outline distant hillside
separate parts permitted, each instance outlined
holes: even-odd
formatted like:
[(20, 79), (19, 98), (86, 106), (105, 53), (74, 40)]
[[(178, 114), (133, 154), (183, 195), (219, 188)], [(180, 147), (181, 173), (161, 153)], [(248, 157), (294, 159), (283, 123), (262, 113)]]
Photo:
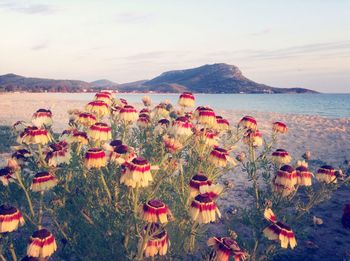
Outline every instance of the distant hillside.
[(29, 78), (21, 76), (14, 74), (8, 74), (0, 76), (0, 88), (6, 91), (19, 91), (42, 92), (46, 91), (51, 92), (80, 92), (86, 89), (90, 88), (90, 84), (86, 82), (77, 80), (58, 80), (38, 78)]
[(119, 84), (116, 83), (106, 79), (100, 79), (102, 80), (98, 80), (91, 82), (90, 81), (90, 86), (93, 88), (109, 88), (113, 87), (114, 88), (118, 86)]
[(143, 83), (144, 90), (151, 91), (156, 91), (157, 89), (166, 90), (170, 92), (180, 92), (185, 90), (188, 91), (202, 93), (298, 93), (315, 92), (307, 89), (297, 88), (277, 88), (257, 83), (243, 76), (242, 73), (237, 66), (220, 63), (219, 64), (207, 65), (191, 69), (170, 71), (163, 73), (159, 76)]
[(61, 92), (69, 92), (94, 91), (101, 89), (110, 89), (122, 92), (177, 92), (190, 91), (196, 93), (315, 93), (315, 91), (301, 88), (277, 88), (257, 83), (245, 77), (237, 66), (221, 63), (216, 64), (206, 65), (197, 68), (165, 72), (158, 76), (150, 80), (145, 80), (128, 83), (120, 84), (104, 79), (95, 81), (90, 83), (82, 81), (72, 80), (58, 80), (35, 78), (28, 78), (13, 74), (8, 74), (0, 76), (0, 91), (25, 91), (40, 92), (44, 91)]

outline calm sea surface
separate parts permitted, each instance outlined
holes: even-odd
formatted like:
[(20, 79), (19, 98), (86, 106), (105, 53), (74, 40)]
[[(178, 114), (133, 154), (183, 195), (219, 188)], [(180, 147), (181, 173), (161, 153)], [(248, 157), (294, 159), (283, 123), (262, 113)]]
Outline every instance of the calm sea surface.
[[(206, 105), (214, 108), (221, 109), (246, 110), (251, 110), (282, 113), (317, 115), (334, 118), (350, 117), (350, 94), (275, 94), (271, 95), (265, 94), (196, 94), (196, 105)], [(178, 99), (179, 94), (113, 94), (117, 97), (122, 97), (128, 100), (129, 103), (133, 103), (140, 102), (143, 96), (147, 95), (151, 97), (153, 103), (158, 103), (166, 99), (170, 100), (172, 103), (176, 103)], [(88, 101), (92, 99), (95, 94), (89, 93), (51, 93), (47, 95), (59, 96), (61, 98), (68, 100), (84, 100)]]

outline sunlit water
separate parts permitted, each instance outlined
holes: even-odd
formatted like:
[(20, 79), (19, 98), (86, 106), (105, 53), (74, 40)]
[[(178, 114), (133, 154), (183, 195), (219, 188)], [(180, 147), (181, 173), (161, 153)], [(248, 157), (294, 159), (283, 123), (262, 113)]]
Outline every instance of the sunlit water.
[[(296, 114), (317, 115), (333, 118), (337, 118), (350, 117), (350, 94), (276, 94), (272, 95), (262, 94), (196, 94), (196, 104), (201, 105), (205, 105), (219, 109), (244, 110), (248, 110)], [(88, 101), (92, 99), (94, 95), (93, 93), (48, 93), (48, 95), (56, 96), (66, 100), (84, 100)], [(154, 103), (158, 103), (167, 99), (176, 104), (179, 94), (146, 94), (149, 95)], [(139, 103), (145, 94), (119, 94), (113, 94), (117, 97), (122, 97), (128, 100), (129, 103)]]

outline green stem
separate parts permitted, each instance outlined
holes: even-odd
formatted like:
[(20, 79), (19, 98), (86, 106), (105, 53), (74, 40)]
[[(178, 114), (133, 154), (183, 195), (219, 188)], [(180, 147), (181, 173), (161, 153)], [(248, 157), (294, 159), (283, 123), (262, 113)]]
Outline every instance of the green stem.
[(13, 244), (14, 243), (10, 243), (9, 248), (10, 254), (11, 252), (11, 256), (13, 260), (13, 261), (17, 261), (17, 258)]
[(101, 180), (104, 187), (105, 191), (106, 192), (110, 202), (112, 201), (112, 198), (111, 193), (109, 189), (105, 180), (104, 175), (102, 171), (102, 169), (100, 169), (99, 173), (100, 171), (100, 174)]
[(41, 191), (40, 194), (39, 210), (38, 215), (38, 229), (41, 229), (42, 227), (43, 212), (44, 198), (44, 191)]
[(24, 185), (20, 174), (19, 171), (16, 171), (16, 174), (19, 186), (21, 187), (24, 192), (28, 203), (32, 218), (36, 217), (35, 216), (34, 210), (33, 208), (32, 201), (28, 192), (28, 191)]
[(140, 244), (140, 246), (138, 250), (137, 259), (138, 260), (142, 260), (143, 256), (143, 253), (147, 243), (149, 239), (149, 234), (151, 226), (151, 224), (150, 222), (147, 226), (147, 229), (145, 235), (141, 238), (142, 242), (142, 244)]

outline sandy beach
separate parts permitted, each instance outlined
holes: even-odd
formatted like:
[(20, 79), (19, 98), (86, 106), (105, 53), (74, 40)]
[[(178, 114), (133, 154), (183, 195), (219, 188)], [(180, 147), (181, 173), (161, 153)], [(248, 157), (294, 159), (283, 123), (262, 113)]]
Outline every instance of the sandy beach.
[[(216, 110), (217, 115), (221, 115), (229, 120), (233, 127), (244, 115), (251, 115), (257, 119), (259, 128), (265, 136), (269, 136), (271, 132), (271, 124), (275, 121), (284, 121), (290, 129), (286, 135), (281, 136), (279, 140), (279, 147), (287, 150), (294, 159), (299, 159), (306, 150), (311, 151), (314, 162), (323, 162), (338, 167), (346, 160), (350, 160), (350, 118), (333, 119), (316, 116), (270, 113), (251, 111)], [(314, 214), (324, 219), (325, 223), (319, 227), (314, 227), (310, 219), (309, 238), (300, 240), (300, 246), (291, 260), (299, 260), (302, 256), (306, 256), (311, 260), (327, 260), (318, 258), (326, 254), (333, 254), (335, 258), (330, 260), (340, 260), (350, 254), (347, 247), (350, 243), (350, 232), (342, 229), (340, 220), (344, 204), (349, 202), (349, 188), (343, 188), (335, 193), (331, 201), (321, 205), (314, 210)], [(30, 121), (33, 112), (40, 108), (49, 108), (53, 111), (54, 131), (58, 132), (66, 128), (68, 119), (67, 110), (74, 109), (82, 109), (87, 102), (83, 101), (62, 100), (58, 98), (49, 97), (44, 93), (8, 93), (1, 94), (0, 111), (0, 125), (11, 125), (18, 120)], [(222, 202), (223, 207), (231, 208), (244, 203), (246, 180), (238, 175), (227, 174), (222, 179), (233, 179), (236, 186), (232, 193), (228, 193)], [(311, 250), (307, 246), (308, 240), (314, 243), (319, 247)], [(317, 163), (310, 167), (317, 168)], [(331, 236), (333, 243), (328, 243)], [(240, 148), (238, 146), (237, 154)]]

